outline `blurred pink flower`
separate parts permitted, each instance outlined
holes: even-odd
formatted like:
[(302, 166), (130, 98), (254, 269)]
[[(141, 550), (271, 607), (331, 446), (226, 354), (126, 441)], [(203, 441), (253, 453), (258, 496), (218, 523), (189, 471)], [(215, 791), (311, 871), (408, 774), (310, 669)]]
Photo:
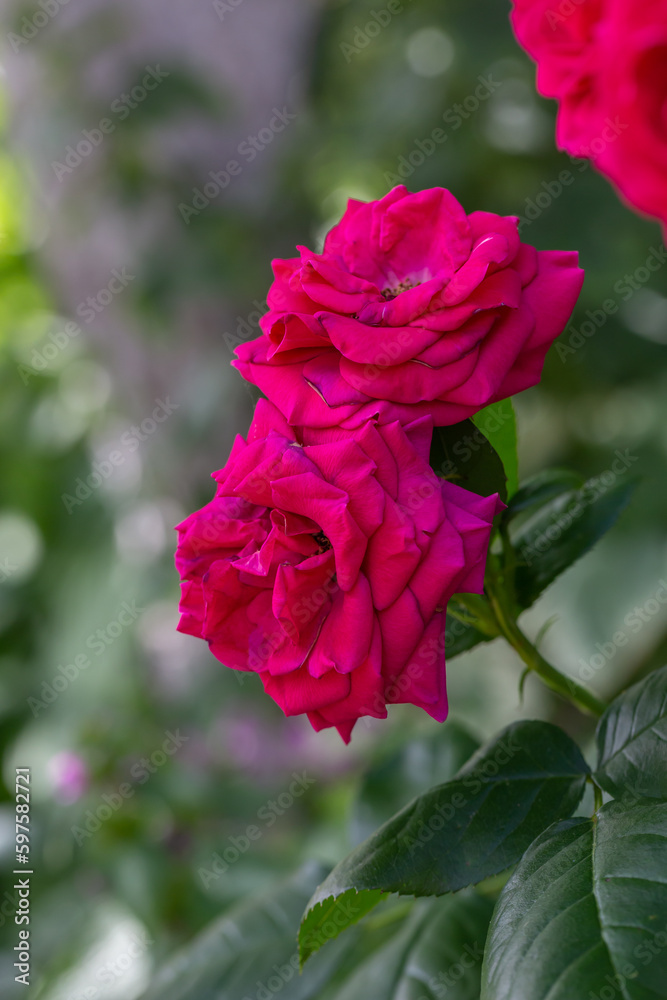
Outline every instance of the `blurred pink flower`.
[(518, 41), (537, 63), (537, 88), (542, 95), (559, 101), (556, 133), (558, 146), (573, 155), (591, 159), (594, 165), (614, 183), (623, 197), (639, 210), (667, 222), (667, 0), (515, 0), (511, 20)]
[(67, 805), (75, 802), (82, 797), (89, 785), (89, 777), (87, 765), (81, 756), (72, 751), (67, 750), (59, 753), (49, 760), (48, 769), (53, 786), (56, 799), (63, 804)]

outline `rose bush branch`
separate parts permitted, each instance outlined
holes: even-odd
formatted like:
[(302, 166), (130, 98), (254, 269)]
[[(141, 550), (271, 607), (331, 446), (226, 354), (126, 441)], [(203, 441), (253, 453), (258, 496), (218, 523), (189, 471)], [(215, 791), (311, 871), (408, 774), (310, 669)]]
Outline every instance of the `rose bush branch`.
[(549, 688), (569, 700), (581, 710), (597, 717), (601, 716), (606, 708), (605, 704), (586, 688), (562, 673), (547, 661), (523, 632), (507, 606), (503, 591), (492, 582), (487, 585), (487, 594), (501, 634), (516, 651), (528, 668), (536, 673)]

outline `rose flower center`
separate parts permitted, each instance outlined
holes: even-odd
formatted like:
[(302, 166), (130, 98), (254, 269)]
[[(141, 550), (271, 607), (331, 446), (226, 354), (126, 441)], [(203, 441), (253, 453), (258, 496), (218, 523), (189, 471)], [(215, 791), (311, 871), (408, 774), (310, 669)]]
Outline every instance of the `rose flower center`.
[(386, 288), (380, 293), (385, 300), (390, 300), (395, 298), (402, 292), (417, 286), (420, 283), (412, 283), (406, 280), (405, 280), (392, 288)]
[(318, 545), (318, 552), (322, 553), (331, 549), (332, 545), (330, 541), (323, 531), (320, 531), (312, 536)]

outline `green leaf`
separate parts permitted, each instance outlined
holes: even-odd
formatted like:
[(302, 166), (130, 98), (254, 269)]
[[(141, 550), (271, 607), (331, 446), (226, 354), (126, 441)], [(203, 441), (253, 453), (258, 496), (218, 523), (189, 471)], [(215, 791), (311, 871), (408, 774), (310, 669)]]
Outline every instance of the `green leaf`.
[(636, 485), (636, 481), (627, 479), (605, 486), (601, 478), (596, 477), (586, 482), (581, 488), (561, 494), (540, 508), (535, 515), (524, 522), (511, 536), (512, 545), (516, 549), (518, 558), (515, 581), (516, 594), (520, 607), (529, 608), (551, 582), (579, 559), (611, 528), (627, 504)]
[(489, 933), (483, 971), (482, 1000), (585, 1000), (603, 998), (626, 1000), (659, 1000), (664, 997), (667, 974), (667, 803), (647, 803), (629, 808), (615, 801), (603, 807), (594, 819), (575, 819), (561, 823), (542, 834), (528, 850), (500, 896)]
[(280, 1000), (316, 1000), (340, 961), (341, 953), (336, 943), (310, 964), (303, 976), (299, 976), (295, 939), (300, 915), (315, 886), (327, 871), (317, 864), (308, 864), (290, 879), (259, 899), (253, 899), (231, 909), (198, 936), (161, 970), (141, 1000), (240, 1000), (244, 997), (256, 997), (263, 986), (265, 995), (272, 995), (270, 981), (277, 976), (281, 984)]
[(326, 941), (339, 935), (341, 931), (357, 923), (387, 895), (382, 891), (359, 892), (354, 888), (350, 888), (336, 896), (328, 895), (315, 902), (313, 897), (309, 902), (299, 930), (299, 954), (302, 967), (309, 957), (321, 948)]
[(616, 798), (629, 797), (667, 798), (667, 665), (624, 692), (614, 700), (600, 720), (597, 731), (599, 762), (595, 778), (599, 785)]
[(583, 484), (583, 478), (573, 471), (562, 469), (547, 469), (523, 481), (518, 489), (510, 499), (507, 510), (503, 514), (503, 519), (509, 520), (529, 508), (540, 505), (553, 498), (569, 491), (579, 489)]
[[(302, 929), (304, 936), (311, 927), (309, 916), (315, 907), (331, 907), (344, 894), (346, 905), (353, 903), (349, 892), (358, 892), (353, 901), (357, 912), (363, 907), (363, 893), (396, 892), (418, 896), (444, 894), (478, 882), (514, 864), (539, 832), (556, 820), (570, 815), (581, 798), (588, 769), (577, 746), (563, 731), (548, 723), (523, 721), (510, 725), (471, 758), (455, 778), (417, 797), (338, 864), (309, 901)], [(359, 917), (345, 923), (345, 913), (338, 912), (339, 931)], [(310, 948), (301, 946), (303, 961)]]
[(448, 603), (445, 630), (445, 650), (446, 658), (450, 659), (470, 649), (483, 642), (490, 642), (497, 636), (490, 636), (482, 632), (470, 623), (461, 621), (450, 612), (452, 608), (464, 611), (457, 603), (455, 599), (451, 599)]
[(369, 769), (363, 779), (352, 810), (350, 836), (353, 844), (358, 844), (372, 834), (376, 829), (417, 795), (436, 785), (452, 778), (479, 747), (479, 742), (470, 735), (466, 729), (451, 720), (447, 720), (446, 724), (435, 729), (427, 737), (411, 740)]
[(430, 456), (430, 464), (437, 474), (475, 493), (485, 496), (498, 493), (503, 501), (507, 499), (507, 488), (505, 471), (501, 459), (486, 437), (474, 424), (471, 420), (465, 420), (457, 424), (434, 428)]
[(487, 439), (501, 459), (507, 481), (507, 494), (510, 498), (516, 491), (518, 487), (518, 464), (516, 419), (511, 397), (494, 403), (479, 411), (470, 419)]
[(324, 1000), (433, 1000), (446, 995), (447, 1000), (479, 1000), (481, 969), (484, 944), (494, 904), (471, 890), (459, 894), (417, 903), (396, 934), (366, 961), (345, 978), (338, 988), (325, 994)]

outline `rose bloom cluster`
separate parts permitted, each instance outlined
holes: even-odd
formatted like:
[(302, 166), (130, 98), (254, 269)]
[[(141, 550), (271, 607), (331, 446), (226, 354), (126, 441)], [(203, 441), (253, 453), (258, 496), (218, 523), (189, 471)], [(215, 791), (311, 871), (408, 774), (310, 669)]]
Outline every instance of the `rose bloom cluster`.
[(447, 602), (454, 593), (481, 593), (493, 518), (504, 507), (496, 494), (484, 498), (437, 476), (428, 463), (433, 427), (455, 423), (539, 381), (546, 351), (568, 320), (584, 280), (574, 252), (537, 251), (519, 240), (516, 220), (479, 211), (468, 215), (448, 190), (437, 188), (411, 194), (401, 185), (376, 202), (350, 201), (342, 220), (328, 233), (321, 254), (300, 247), (300, 257), (273, 262), (275, 276), (259, 339), (238, 348), (236, 367), (263, 392), (246, 438), (238, 437), (225, 467), (213, 475), (218, 487), (212, 501), (180, 524), (176, 562), (182, 581), (180, 630), (206, 640), (214, 656), (231, 669), (258, 673), (265, 689), (287, 715), (306, 714), (315, 730), (335, 726), (346, 743), (359, 717), (385, 718), (389, 703), (413, 703), (441, 722), (446, 717), (445, 620)]
[(588, 157), (615, 185), (623, 197), (636, 208), (667, 223), (667, 0), (513, 0), (512, 25), (518, 41), (537, 63), (537, 87), (542, 95), (559, 101), (556, 136), (559, 147), (576, 156)]

